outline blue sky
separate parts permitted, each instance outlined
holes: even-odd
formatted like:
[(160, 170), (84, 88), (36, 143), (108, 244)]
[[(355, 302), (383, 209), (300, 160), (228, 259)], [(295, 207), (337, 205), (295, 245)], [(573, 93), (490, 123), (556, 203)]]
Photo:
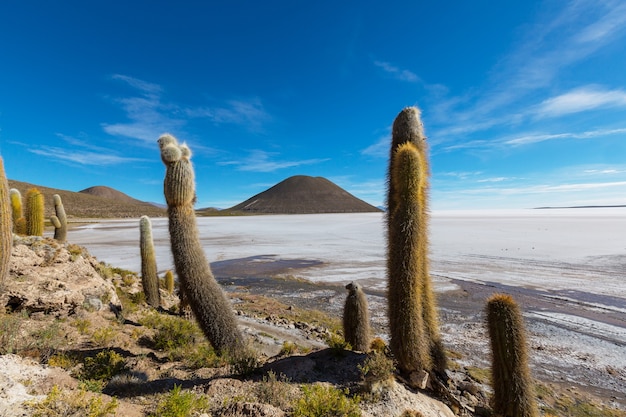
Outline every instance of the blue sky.
[(191, 146), (197, 177), (198, 207), (230, 207), (294, 174), (323, 176), (375, 206), (384, 204), (390, 125), (403, 106), (420, 106), (431, 150), (431, 205), (432, 209), (521, 208), (553, 205), (626, 204), (626, 4), (623, 0), (535, 1), (322, 1), (316, 2), (282, 1), (33, 1), (3, 1), (0, 7), (0, 148), (8, 178), (75, 191), (96, 185), (111, 186), (141, 200), (163, 202), (162, 185), (164, 170), (155, 141), (161, 133), (170, 132)]

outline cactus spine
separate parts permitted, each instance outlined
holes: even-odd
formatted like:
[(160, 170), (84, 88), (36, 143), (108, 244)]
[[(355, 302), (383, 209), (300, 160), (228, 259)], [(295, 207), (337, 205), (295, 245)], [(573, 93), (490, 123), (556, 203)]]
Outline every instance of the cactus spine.
[(12, 213), (9, 192), (8, 183), (5, 174), (3, 160), (0, 156), (0, 291), (2, 290), (5, 278), (8, 272), (13, 240), (12, 231)]
[(242, 352), (245, 347), (230, 303), (212, 273), (199, 239), (194, 209), (195, 195), (194, 171), (190, 160), (191, 152), (186, 145), (180, 145), (172, 135), (164, 134), (158, 140), (162, 160), (167, 167), (164, 183), (164, 193), (168, 208), (170, 240), (176, 270), (182, 293), (186, 296), (194, 314), (208, 340), (217, 351), (237, 354)]
[(343, 322), (344, 338), (346, 342), (350, 343), (353, 349), (357, 351), (365, 352), (369, 350), (371, 336), (370, 333), (370, 323), (367, 298), (365, 294), (359, 285), (355, 283), (349, 283), (345, 288), (349, 290), (344, 306)]
[(488, 327), (492, 351), (492, 382), (494, 390), (493, 405), (495, 415), (506, 417), (538, 417), (538, 412), (533, 394), (533, 387), (528, 364), (525, 333), (523, 321), (519, 308), (511, 296), (503, 294), (495, 294), (488, 300), (486, 308)]
[(26, 198), (26, 234), (29, 236), (43, 236), (44, 228), (44, 198), (37, 188), (32, 188), (27, 191)]
[(175, 285), (173, 272), (171, 270), (167, 270), (165, 274), (164, 280), (166, 289), (169, 294), (173, 294)]
[(20, 191), (16, 189), (10, 189), (10, 198), (12, 211), (13, 227), (13, 231), (17, 234), (22, 235), (26, 235), (26, 221), (24, 217), (23, 212), (22, 197)]
[(51, 216), (50, 220), (53, 225), (55, 229), (54, 235), (54, 239), (62, 243), (66, 242), (67, 234), (67, 218), (63, 204), (60, 195), (54, 193), (53, 197), (56, 215)]
[(444, 377), (447, 364), (445, 353), (439, 332), (435, 299), (429, 272), (428, 249), (428, 203), (429, 171), (426, 141), (418, 108), (410, 107), (402, 110), (394, 122), (392, 130), (392, 144), (389, 167), (388, 195), (387, 199), (388, 247), (388, 293), (390, 329), (391, 336), (390, 347), (396, 358), (400, 369), (408, 373), (421, 370), (434, 371)]
[(156, 309), (160, 306), (160, 299), (159, 286), (155, 253), (152, 234), (152, 227), (151, 222), (148, 216), (142, 216), (140, 219), (140, 246), (141, 264), (142, 284), (147, 303)]

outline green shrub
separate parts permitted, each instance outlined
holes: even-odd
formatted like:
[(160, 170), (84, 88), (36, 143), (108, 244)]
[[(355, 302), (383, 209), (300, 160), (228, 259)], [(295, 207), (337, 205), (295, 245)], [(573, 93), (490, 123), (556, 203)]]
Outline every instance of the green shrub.
[(80, 375), (80, 379), (87, 380), (92, 380), (103, 381), (111, 379), (113, 376), (122, 372), (126, 369), (124, 358), (120, 354), (108, 349), (98, 353), (93, 357), (87, 357), (84, 362), (82, 371)]
[(383, 353), (379, 353), (375, 352), (368, 354), (368, 356), (362, 365), (357, 365), (366, 383), (371, 384), (388, 380), (392, 378), (395, 370), (396, 369), (393, 360)]
[(289, 379), (282, 375), (278, 378), (273, 371), (269, 371), (267, 375), (262, 378), (262, 382), (258, 383), (255, 387), (255, 392), (258, 399), (262, 403), (269, 404), (282, 409), (289, 409), (294, 400), (294, 394), (289, 383)]
[(188, 391), (182, 393), (181, 386), (175, 385), (173, 389), (158, 403), (155, 412), (149, 414), (150, 417), (185, 417), (190, 416), (195, 412), (199, 412), (206, 411), (209, 406), (208, 400), (205, 396), (196, 394)]
[(310, 386), (303, 386), (303, 396), (295, 402), (293, 417), (361, 417), (361, 411), (358, 405), (360, 400), (359, 397), (349, 398), (347, 390), (341, 390), (330, 386), (317, 384)]
[(336, 355), (340, 355), (344, 354), (344, 351), (353, 349), (350, 343), (346, 342), (342, 336), (336, 333), (331, 333), (326, 339), (326, 343), (332, 350)]
[(76, 392), (63, 392), (55, 385), (45, 399), (39, 402), (33, 401), (26, 404), (33, 412), (32, 417), (63, 417), (74, 416), (97, 417), (104, 417), (114, 415), (118, 405), (117, 401), (114, 397), (111, 401), (105, 402), (101, 396), (94, 396), (87, 398), (87, 393), (83, 390)]

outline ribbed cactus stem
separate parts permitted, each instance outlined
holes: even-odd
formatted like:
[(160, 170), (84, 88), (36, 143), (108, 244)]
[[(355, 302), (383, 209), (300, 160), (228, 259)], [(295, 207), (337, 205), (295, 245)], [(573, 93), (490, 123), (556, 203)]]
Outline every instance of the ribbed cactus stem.
[(37, 188), (32, 188), (27, 191), (26, 198), (26, 234), (29, 236), (43, 236), (44, 228), (44, 198)]
[(428, 229), (429, 218), (428, 199), (430, 171), (428, 157), (428, 148), (420, 116), (420, 110), (414, 107), (409, 107), (402, 110), (395, 120), (392, 129), (392, 140), (388, 176), (388, 195), (387, 200), (389, 309), (390, 321), (392, 328), (390, 345), (392, 352), (399, 357), (399, 368), (409, 373), (422, 369), (436, 372), (445, 379), (446, 357), (439, 331), (436, 302), (430, 275)]
[(53, 197), (55, 210), (56, 215), (51, 216), (51, 221), (55, 229), (54, 235), (54, 239), (62, 243), (66, 241), (67, 235), (67, 218), (63, 204), (60, 195), (54, 193)]
[(408, 373), (421, 370), (432, 370), (432, 360), (429, 354), (429, 346), (424, 327), (421, 278), (428, 272), (424, 270), (424, 263), (421, 257), (425, 253), (420, 246), (426, 233), (425, 220), (421, 218), (420, 201), (421, 188), (424, 184), (421, 156), (413, 144), (406, 143), (399, 146), (394, 156), (391, 177), (394, 189), (394, 195), (390, 196), (390, 201), (394, 200), (394, 213), (389, 213), (388, 230), (388, 299), (389, 305), (390, 347), (398, 363), (398, 368)]
[(195, 197), (195, 184), (193, 168), (190, 161), (191, 153), (187, 145), (179, 145), (175, 137), (165, 134), (158, 139), (162, 159), (167, 168), (164, 183), (164, 193), (168, 208), (170, 239), (174, 262), (182, 293), (187, 297), (195, 317), (207, 338), (214, 348), (221, 352), (239, 353), (244, 350), (243, 338), (237, 327), (236, 319), (229, 301), (214, 277), (212, 273), (199, 239), (194, 209)]
[(533, 393), (534, 389), (529, 371), (525, 332), (523, 318), (518, 306), (510, 295), (503, 294), (494, 294), (487, 302), (486, 310), (488, 327), (492, 351), (492, 385), (494, 390), (493, 405), (495, 415), (506, 417), (538, 417), (538, 411)]
[(156, 259), (152, 233), (152, 225), (149, 216), (142, 216), (140, 219), (140, 246), (141, 264), (142, 284), (147, 303), (157, 309), (160, 305), (160, 298)]
[(169, 294), (173, 294), (174, 293), (175, 283), (173, 272), (171, 270), (167, 270), (165, 274), (164, 280), (166, 289)]
[(369, 314), (367, 298), (360, 285), (355, 283), (351, 283), (345, 286), (349, 291), (344, 306), (343, 322), (344, 336), (345, 341), (352, 346), (353, 350), (367, 352), (369, 349), (371, 339)]
[(18, 189), (12, 188), (10, 191), (10, 199), (12, 212), (13, 226), (13, 231), (17, 234), (24, 235), (26, 232), (26, 222), (23, 213), (22, 197), (20, 192)]
[(11, 200), (10, 200), (8, 184), (4, 169), (3, 159), (0, 156), (0, 293), (3, 289), (4, 281), (9, 269), (9, 263), (11, 255), (13, 238), (12, 233), (12, 219)]

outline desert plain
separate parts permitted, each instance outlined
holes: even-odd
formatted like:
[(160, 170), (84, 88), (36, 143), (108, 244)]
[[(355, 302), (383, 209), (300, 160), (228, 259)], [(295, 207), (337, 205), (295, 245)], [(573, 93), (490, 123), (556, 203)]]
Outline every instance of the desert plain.
[[(626, 208), (593, 208), (457, 211), (436, 211), (432, 213), (429, 231), (431, 274), (438, 297), (442, 335), (449, 350), (459, 353), (462, 364), (482, 368), (489, 367), (489, 348), (483, 313), (485, 300), (493, 293), (500, 292), (512, 294), (522, 308), (526, 322), (532, 373), (538, 379), (577, 392), (594, 394), (612, 405), (626, 410)], [(340, 316), (346, 293), (342, 286), (356, 280), (366, 288), (374, 327), (378, 336), (386, 338), (386, 266), (385, 218), (383, 213), (354, 214), (278, 215), (198, 218), (201, 241), (216, 278), (226, 286), (263, 287), (262, 291), (282, 297), (292, 303), (305, 303)], [(84, 246), (100, 260), (121, 268), (140, 272), (139, 219), (98, 221), (73, 228), (68, 241)], [(173, 268), (166, 218), (153, 218), (153, 234), (160, 273)], [(317, 285), (299, 285), (301, 278)]]

